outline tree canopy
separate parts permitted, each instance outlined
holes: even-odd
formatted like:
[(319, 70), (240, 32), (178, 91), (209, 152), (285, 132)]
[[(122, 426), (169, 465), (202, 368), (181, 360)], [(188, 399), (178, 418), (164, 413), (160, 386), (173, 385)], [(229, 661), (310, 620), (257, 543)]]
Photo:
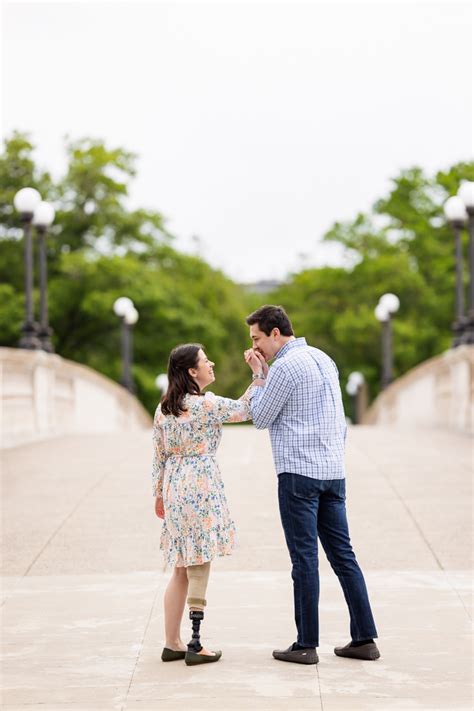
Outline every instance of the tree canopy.
[[(326, 241), (337, 242), (343, 246), (350, 267), (307, 269), (292, 276), (290, 280), (271, 295), (272, 299), (282, 303), (292, 315), (296, 331), (329, 353), (337, 361), (344, 383), (352, 369), (361, 371), (368, 381), (372, 396), (378, 394), (380, 374), (380, 325), (374, 316), (374, 309), (382, 293), (393, 292), (400, 298), (401, 306), (393, 320), (394, 336), (394, 377), (399, 376), (420, 362), (449, 348), (452, 339), (451, 326), (454, 316), (455, 272), (453, 232), (443, 219), (443, 204), (449, 196), (456, 193), (462, 180), (474, 180), (474, 163), (459, 163), (428, 178), (419, 166), (406, 170), (392, 180), (390, 193), (377, 201), (369, 214), (360, 213), (350, 222), (334, 224), (324, 237)], [(464, 233), (464, 250), (467, 258), (467, 233)], [(466, 259), (464, 277), (467, 288), (468, 272)]]
[(398, 294), (402, 305), (394, 320), (395, 376), (449, 347), (454, 309), (454, 238), (441, 213), (444, 199), (456, 192), (462, 179), (474, 180), (474, 163), (460, 163), (428, 177), (419, 166), (410, 168), (394, 178), (389, 194), (379, 199), (369, 213), (356, 215), (352, 222), (335, 223), (323, 239), (341, 244), (347, 256), (347, 266), (302, 269), (270, 294), (251, 294), (199, 257), (178, 252), (161, 212), (128, 208), (129, 185), (135, 174), (136, 156), (120, 148), (109, 148), (101, 141), (88, 138), (66, 142), (67, 170), (58, 181), (34, 163), (34, 146), (25, 134), (15, 133), (5, 141), (0, 166), (0, 345), (17, 346), (23, 315), (23, 254), (22, 233), (12, 200), (20, 187), (37, 187), (43, 198), (54, 202), (57, 212), (48, 242), (49, 302), (55, 349), (60, 355), (86, 364), (118, 381), (121, 370), (118, 320), (111, 309), (116, 298), (125, 295), (133, 299), (141, 317), (134, 328), (134, 374), (140, 399), (152, 413), (159, 396), (154, 383), (157, 373), (165, 371), (169, 350), (179, 342), (201, 341), (216, 364), (216, 392), (237, 397), (249, 381), (241, 352), (249, 345), (245, 316), (262, 302), (282, 304), (287, 310), (297, 333), (332, 356), (340, 369), (342, 386), (351, 370), (361, 370), (369, 383), (372, 397), (378, 393), (380, 373), (380, 326), (373, 314), (379, 296), (388, 291)]
[[(140, 316), (134, 330), (134, 376), (139, 397), (151, 412), (156, 406), (158, 395), (154, 382), (158, 373), (165, 372), (169, 350), (179, 342), (201, 341), (215, 361), (219, 392), (236, 396), (248, 380), (247, 368), (243, 362), (242, 353), (248, 342), (245, 320), (247, 305), (245, 292), (218, 270), (213, 269), (200, 258), (177, 251), (160, 212), (127, 209), (129, 184), (135, 173), (135, 156), (121, 149), (108, 149), (103, 143), (87, 139), (67, 144), (68, 168), (62, 179), (54, 183), (48, 174), (37, 169), (33, 159), (34, 147), (27, 137), (17, 133), (7, 140), (0, 161), (0, 292), (4, 306), (0, 320), (0, 345), (16, 346), (23, 317), (24, 296), (22, 231), (13, 208), (13, 197), (17, 190), (26, 186), (36, 187), (44, 199), (54, 202), (57, 212), (48, 242), (48, 288), (50, 323), (54, 330), (54, 348), (60, 355), (86, 364), (119, 381), (121, 372), (119, 322), (112, 309), (115, 299), (125, 294), (133, 300)], [(39, 294), (35, 288), (36, 314)]]

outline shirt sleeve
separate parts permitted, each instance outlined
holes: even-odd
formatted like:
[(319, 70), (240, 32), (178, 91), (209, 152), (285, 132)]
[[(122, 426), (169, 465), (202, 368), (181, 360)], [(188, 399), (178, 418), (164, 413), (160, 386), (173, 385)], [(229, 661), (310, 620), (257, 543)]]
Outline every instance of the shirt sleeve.
[(164, 469), (167, 456), (165, 452), (163, 428), (159, 425), (157, 415), (155, 415), (152, 438), (153, 440), (153, 451), (152, 474), (152, 488), (153, 496), (158, 497), (162, 497), (164, 473)]
[(251, 396), (251, 413), (254, 425), (258, 429), (263, 429), (268, 428), (277, 417), (281, 410), (288, 400), (293, 390), (293, 386), (290, 376), (280, 367), (271, 366), (264, 387), (255, 388)]
[(252, 418), (250, 408), (250, 393), (253, 388), (249, 388), (240, 399), (234, 400), (229, 398), (218, 396), (211, 392), (206, 393), (204, 399), (204, 406), (210, 418), (220, 423), (234, 423), (247, 421)]

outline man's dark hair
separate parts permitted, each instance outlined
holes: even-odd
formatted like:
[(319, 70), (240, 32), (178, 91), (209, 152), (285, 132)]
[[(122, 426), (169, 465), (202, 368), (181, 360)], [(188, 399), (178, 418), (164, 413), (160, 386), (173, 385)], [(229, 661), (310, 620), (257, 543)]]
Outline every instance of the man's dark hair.
[(274, 328), (278, 328), (282, 336), (290, 336), (294, 335), (292, 324), (283, 307), (272, 305), (263, 305), (246, 318), (246, 323), (249, 325), (257, 324), (260, 330), (268, 336)]

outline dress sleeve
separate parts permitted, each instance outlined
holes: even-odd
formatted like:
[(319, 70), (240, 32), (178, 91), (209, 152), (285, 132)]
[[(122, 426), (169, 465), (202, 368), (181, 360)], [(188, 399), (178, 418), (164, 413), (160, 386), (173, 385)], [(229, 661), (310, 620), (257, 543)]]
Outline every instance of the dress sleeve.
[(220, 423), (236, 423), (251, 420), (250, 403), (250, 397), (251, 387), (249, 387), (245, 393), (239, 399), (235, 400), (229, 398), (218, 396), (211, 392), (207, 392), (204, 397), (204, 404), (206, 411), (210, 418)]
[(164, 469), (167, 456), (165, 452), (163, 428), (159, 423), (159, 412), (157, 412), (154, 417), (152, 440), (153, 438), (153, 451), (152, 474), (152, 491), (154, 497), (162, 497)]

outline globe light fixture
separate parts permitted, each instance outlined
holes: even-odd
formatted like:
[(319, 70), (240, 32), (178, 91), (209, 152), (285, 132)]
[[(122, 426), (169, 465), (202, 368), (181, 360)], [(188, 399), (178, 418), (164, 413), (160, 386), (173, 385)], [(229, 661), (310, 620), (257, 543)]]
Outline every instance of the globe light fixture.
[(386, 293), (380, 298), (379, 303), (384, 307), (385, 307), (390, 314), (396, 313), (400, 307), (400, 300), (395, 294), (391, 293)]
[(358, 390), (358, 386), (353, 382), (349, 380), (348, 381), (346, 385), (346, 391), (352, 398), (356, 395)]
[(350, 382), (354, 384), (356, 388), (358, 388), (362, 386), (365, 381), (364, 375), (360, 372), (358, 371), (354, 371), (350, 373), (348, 382)]
[(390, 317), (390, 313), (386, 307), (387, 306), (385, 306), (379, 302), (376, 307), (374, 311), (376, 317), (378, 321), (383, 322), (387, 321)]
[(458, 190), (457, 196), (461, 199), (469, 215), (470, 210), (474, 211), (474, 181), (463, 181), (460, 186)]
[(169, 383), (167, 374), (166, 373), (162, 373), (157, 376), (155, 380), (155, 384), (158, 390), (160, 390), (163, 394), (167, 391)]
[(34, 188), (27, 187), (19, 190), (14, 197), (14, 208), (22, 215), (29, 216), (30, 221), (36, 208), (41, 201), (41, 194)]
[(138, 312), (134, 306), (131, 307), (131, 308), (126, 311), (123, 317), (126, 324), (129, 326), (135, 325), (138, 320), (139, 316)]
[(128, 311), (134, 307), (133, 301), (127, 297), (120, 297), (114, 302), (113, 309), (116, 315), (123, 318)]
[(50, 203), (45, 201), (40, 201), (34, 211), (33, 216), (33, 225), (37, 227), (48, 228), (53, 223), (55, 215), (55, 211), (54, 207)]
[(444, 205), (444, 213), (447, 221), (451, 223), (455, 222), (464, 225), (467, 218), (467, 213), (465, 205), (463, 201), (459, 195), (455, 195), (447, 199)]

